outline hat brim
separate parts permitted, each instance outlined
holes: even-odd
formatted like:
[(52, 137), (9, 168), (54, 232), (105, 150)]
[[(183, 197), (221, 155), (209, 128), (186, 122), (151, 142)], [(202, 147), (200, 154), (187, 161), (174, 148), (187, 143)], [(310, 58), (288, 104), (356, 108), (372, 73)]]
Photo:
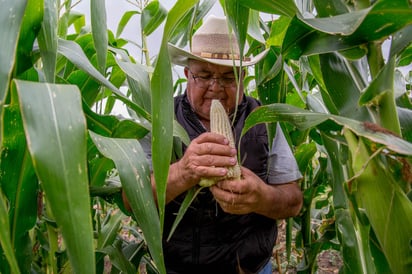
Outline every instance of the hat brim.
[[(185, 50), (179, 48), (169, 43), (168, 46), (169, 53), (171, 57), (172, 63), (183, 66), (188, 66), (189, 59), (192, 59), (200, 61), (207, 62), (218, 65), (227, 66), (233, 66), (240, 67), (240, 60), (224, 59), (220, 59), (204, 58), (193, 54)], [(242, 61), (242, 67), (250, 66), (255, 64), (258, 62), (268, 53), (269, 49), (265, 50), (254, 57), (247, 61)]]

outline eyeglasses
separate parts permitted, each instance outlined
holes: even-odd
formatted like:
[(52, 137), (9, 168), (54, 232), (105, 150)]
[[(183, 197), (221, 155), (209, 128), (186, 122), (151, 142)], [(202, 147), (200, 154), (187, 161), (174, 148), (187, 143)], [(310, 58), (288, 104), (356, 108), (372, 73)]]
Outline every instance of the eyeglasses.
[(215, 80), (216, 80), (218, 84), (222, 87), (226, 88), (230, 88), (236, 86), (236, 79), (234, 75), (225, 77), (214, 77), (211, 75), (198, 75), (189, 70), (192, 76), (192, 77), (199, 88), (205, 88), (212, 84), (214, 79)]

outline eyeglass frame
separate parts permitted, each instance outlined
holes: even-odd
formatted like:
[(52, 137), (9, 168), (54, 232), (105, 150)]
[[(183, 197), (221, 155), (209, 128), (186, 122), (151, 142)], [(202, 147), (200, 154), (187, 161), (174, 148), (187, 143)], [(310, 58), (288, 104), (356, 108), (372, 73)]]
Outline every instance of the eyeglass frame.
[[(205, 88), (210, 86), (213, 82), (214, 79), (221, 87), (226, 88), (231, 88), (235, 87), (237, 82), (235, 76), (233, 79), (228, 77), (209, 77), (199, 76), (199, 75), (192, 72), (188, 66), (187, 68), (196, 84), (201, 88)], [(225, 85), (222, 83), (223, 79), (231, 79), (231, 83), (229, 85)], [(198, 84), (202, 82), (201, 81), (207, 81), (202, 83), (204, 84)], [(200, 81), (200, 82), (196, 80), (200, 78)]]

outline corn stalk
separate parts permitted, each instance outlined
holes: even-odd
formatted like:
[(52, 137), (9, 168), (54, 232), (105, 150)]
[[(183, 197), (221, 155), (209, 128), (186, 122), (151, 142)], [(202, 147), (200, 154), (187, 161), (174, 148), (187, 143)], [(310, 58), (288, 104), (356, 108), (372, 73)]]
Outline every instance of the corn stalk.
[[(412, 220), (410, 217), (412, 213), (412, 204), (399, 184), (391, 167), (385, 164), (392, 159), (385, 159), (385, 156), (378, 150), (374, 152), (367, 146), (365, 141), (362, 137), (358, 137), (349, 130), (345, 128), (343, 132), (349, 148), (351, 156), (350, 160), (352, 177), (348, 181), (348, 187), (349, 195), (354, 197), (353, 202), (353, 206), (357, 206), (356, 210), (359, 226), (368, 227), (370, 226), (378, 241), (377, 247), (381, 249), (385, 256), (393, 273), (408, 273), (412, 267), (412, 251), (410, 247), (410, 240), (412, 237)], [(410, 169), (409, 165), (404, 161), (405, 169)]]

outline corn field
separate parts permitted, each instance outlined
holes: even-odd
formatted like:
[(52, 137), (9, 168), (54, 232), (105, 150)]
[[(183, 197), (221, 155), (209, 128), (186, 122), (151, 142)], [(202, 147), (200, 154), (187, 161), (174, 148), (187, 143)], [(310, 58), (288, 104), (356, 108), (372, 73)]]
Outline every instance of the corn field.
[[(74, 11), (77, 1), (43, 0), (3, 0), (0, 5), (0, 33), (2, 48), (0, 52), (0, 225), (0, 273), (103, 273), (107, 264), (111, 264), (111, 273), (138, 273), (143, 264), (147, 273), (166, 273), (161, 243), (165, 203), (165, 188), (170, 162), (188, 140), (185, 131), (173, 120), (173, 96), (184, 91), (185, 80), (175, 73), (168, 54), (168, 42), (183, 47), (188, 45), (191, 36), (214, 5), (220, 5), (237, 37), (242, 55), (256, 54), (270, 48), (265, 59), (250, 71), (245, 79), (246, 93), (259, 99), (263, 104), (247, 118), (242, 134), (258, 123), (265, 123), (273, 137), (276, 122), (281, 125), (304, 177), (300, 184), (304, 195), (304, 206), (299, 216), (288, 220), (286, 244), (289, 262), (292, 248), (304, 254), (296, 265), (298, 273), (317, 273), (316, 257), (324, 250), (335, 249), (343, 258), (342, 273), (410, 273), (412, 268), (412, 171), (411, 167), (412, 145), (412, 2), (408, 0), (284, 0), (280, 1), (266, 0), (176, 0), (168, 10), (162, 1), (134, 0), (116, 0), (119, 4), (132, 4), (134, 8), (122, 15), (116, 30), (108, 29), (106, 0), (78, 0), (90, 4), (90, 15)], [(150, 167), (144, 151), (144, 144), (150, 144), (158, 201), (156, 207), (150, 184)], [(123, 30), (137, 17), (141, 24), (134, 41), (123, 38)], [(152, 53), (146, 39), (161, 28), (162, 33), (158, 52)], [(113, 114), (115, 104), (123, 104), (127, 110), (128, 118)], [(121, 195), (122, 188), (130, 202), (132, 212), (125, 211)], [(126, 48), (131, 43), (139, 49), (138, 58)]]

